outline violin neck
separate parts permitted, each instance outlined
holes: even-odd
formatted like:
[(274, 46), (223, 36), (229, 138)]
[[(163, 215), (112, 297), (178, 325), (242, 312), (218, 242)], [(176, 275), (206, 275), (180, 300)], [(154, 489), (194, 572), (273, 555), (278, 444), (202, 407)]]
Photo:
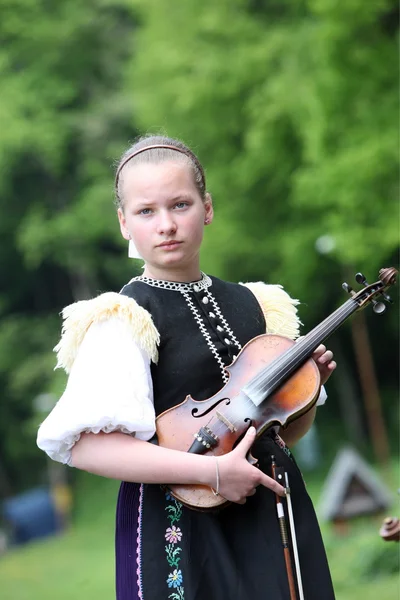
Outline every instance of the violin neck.
[(349, 318), (359, 307), (358, 303), (351, 299), (349, 299), (338, 309), (329, 316), (306, 335), (298, 341), (294, 347), (290, 350), (296, 358), (296, 368), (300, 366), (305, 360), (309, 358), (316, 348), (322, 343), (335, 331), (341, 326), (343, 322)]
[(349, 299), (339, 308), (301, 339), (298, 342), (269, 365), (259, 374), (252, 379), (243, 389), (244, 392), (257, 406), (287, 380), (291, 374), (297, 370), (302, 364), (308, 360), (316, 348), (332, 334), (348, 318), (359, 308), (358, 303), (352, 299)]

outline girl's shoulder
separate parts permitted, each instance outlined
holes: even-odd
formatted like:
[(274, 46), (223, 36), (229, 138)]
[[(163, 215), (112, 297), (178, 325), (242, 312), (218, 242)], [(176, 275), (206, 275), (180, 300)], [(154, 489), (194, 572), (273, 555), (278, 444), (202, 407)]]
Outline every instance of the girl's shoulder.
[(297, 307), (300, 303), (300, 301), (291, 297), (280, 284), (268, 284), (260, 281), (256, 282), (243, 282), (235, 283), (229, 282), (212, 277), (213, 283), (216, 289), (224, 289), (225, 293), (228, 293), (239, 301), (249, 295), (256, 300), (263, 314), (266, 324), (266, 329), (267, 333), (274, 333), (295, 339), (299, 336), (300, 326), (302, 325), (297, 312)]
[(254, 282), (240, 283), (254, 294), (261, 308), (265, 318), (268, 333), (274, 333), (295, 339), (299, 336), (300, 326), (302, 325), (297, 312), (297, 307), (300, 303), (299, 300), (293, 298), (285, 291), (281, 285), (275, 284), (268, 284), (260, 282)]
[(157, 358), (157, 346), (159, 342), (159, 335), (149, 312), (142, 307), (136, 300), (129, 296), (113, 292), (106, 292), (92, 299), (79, 301), (64, 308), (61, 314), (63, 319), (61, 339), (54, 349), (57, 354), (57, 363), (56, 368), (64, 368), (68, 374), (71, 368), (84, 337), (92, 325), (104, 323), (114, 323), (120, 326), (122, 322), (138, 345), (146, 352), (150, 359), (156, 362)]

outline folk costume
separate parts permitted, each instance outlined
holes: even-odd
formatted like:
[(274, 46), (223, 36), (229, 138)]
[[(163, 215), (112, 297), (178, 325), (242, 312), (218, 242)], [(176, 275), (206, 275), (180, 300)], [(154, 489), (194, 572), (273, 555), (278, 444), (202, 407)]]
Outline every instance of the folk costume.
[[(63, 335), (58, 347), (58, 365), (70, 372), (65, 394), (38, 430), (38, 445), (54, 459), (70, 463), (71, 449), (84, 431), (118, 431), (156, 442), (155, 416), (183, 401), (189, 393), (196, 400), (207, 399), (221, 389), (229, 376), (223, 368), (230, 364), (249, 340), (266, 332), (297, 338), (299, 327), (296, 304), (279, 286), (256, 283), (243, 285), (230, 283), (202, 274), (201, 280), (193, 283), (179, 283), (136, 277), (123, 288), (120, 294), (107, 293), (92, 300), (79, 302), (65, 309)], [(185, 507), (173, 498), (163, 486), (122, 482), (118, 496), (116, 530), (116, 600), (289, 600), (289, 589), (273, 492), (262, 486), (242, 505), (232, 504), (220, 511), (200, 512)], [(306, 600), (334, 600), (334, 593), (318, 523), (300, 472), (290, 452), (274, 428), (262, 436), (253, 446), (252, 451), (264, 473), (271, 474), (271, 454), (289, 474), (304, 592)]]

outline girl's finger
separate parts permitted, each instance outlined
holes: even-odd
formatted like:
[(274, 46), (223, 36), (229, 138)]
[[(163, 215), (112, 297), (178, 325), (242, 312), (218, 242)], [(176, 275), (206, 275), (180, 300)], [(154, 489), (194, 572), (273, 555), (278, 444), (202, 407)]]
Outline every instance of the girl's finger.
[(318, 362), (321, 364), (327, 364), (332, 361), (333, 356), (333, 352), (329, 350), (328, 350), (318, 358)]
[(322, 344), (318, 346), (314, 352), (314, 354), (322, 355), (323, 354), (326, 352), (326, 346)]
[(286, 493), (284, 487), (282, 486), (276, 481), (272, 478), (261, 472), (260, 473), (261, 477), (260, 484), (268, 488), (272, 491), (276, 493), (280, 496), (285, 496)]
[(237, 446), (234, 451), (239, 451), (245, 457), (253, 444), (255, 440), (256, 434), (256, 430), (254, 427), (250, 427), (246, 433), (243, 438)]

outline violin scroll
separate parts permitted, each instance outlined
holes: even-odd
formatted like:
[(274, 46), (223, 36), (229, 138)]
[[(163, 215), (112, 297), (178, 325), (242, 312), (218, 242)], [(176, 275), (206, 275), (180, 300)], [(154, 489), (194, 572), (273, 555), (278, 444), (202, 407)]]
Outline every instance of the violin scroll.
[(391, 298), (385, 293), (387, 288), (396, 283), (396, 278), (398, 271), (394, 267), (384, 268), (379, 271), (379, 275), (380, 279), (376, 282), (372, 284), (368, 284), (365, 276), (361, 273), (357, 273), (355, 277), (357, 282), (365, 287), (357, 293), (346, 283), (342, 284), (343, 289), (350, 294), (353, 300), (357, 303), (359, 308), (364, 308), (367, 304), (372, 303), (374, 312), (380, 314), (384, 312), (386, 308), (384, 302), (375, 300), (377, 296), (381, 296), (383, 300), (389, 303), (392, 303)]
[(396, 279), (398, 272), (395, 268), (391, 267), (389, 268), (384, 268), (379, 271), (379, 275), (382, 282), (388, 287), (395, 284), (396, 283)]

